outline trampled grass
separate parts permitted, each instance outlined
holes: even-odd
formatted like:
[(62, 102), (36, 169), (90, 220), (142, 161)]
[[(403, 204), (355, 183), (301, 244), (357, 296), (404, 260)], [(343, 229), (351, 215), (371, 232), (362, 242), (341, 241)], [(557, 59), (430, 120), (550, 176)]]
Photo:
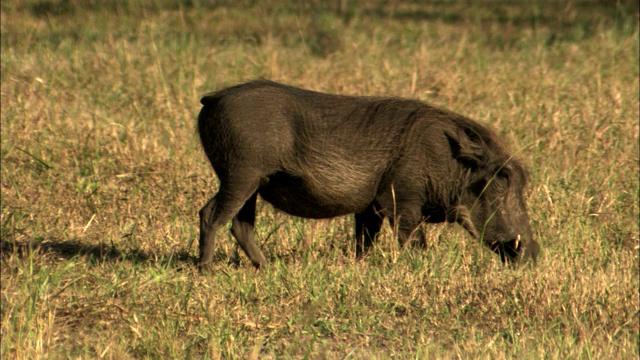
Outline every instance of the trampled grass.
[[(637, 358), (639, 354), (638, 121), (638, 4), (579, 1), (558, 5), (548, 2), (384, 2), (346, 1), (343, 10), (317, 2), (285, 2), (145, 1), (21, 1), (1, 2), (1, 275), (1, 358), (452, 358)], [(399, 250), (388, 227), (372, 253), (359, 262), (354, 259), (351, 218), (316, 221), (288, 217), (259, 201), (258, 238), (272, 265), (260, 272), (253, 269), (225, 229), (220, 231), (214, 274), (202, 276), (196, 272), (198, 211), (215, 192), (218, 183), (201, 150), (194, 127), (201, 94), (257, 76), (331, 93), (414, 97), (463, 113), (499, 131), (530, 169), (529, 209), (534, 232), (544, 250), (537, 267), (509, 268), (455, 225), (427, 226), (428, 250)]]

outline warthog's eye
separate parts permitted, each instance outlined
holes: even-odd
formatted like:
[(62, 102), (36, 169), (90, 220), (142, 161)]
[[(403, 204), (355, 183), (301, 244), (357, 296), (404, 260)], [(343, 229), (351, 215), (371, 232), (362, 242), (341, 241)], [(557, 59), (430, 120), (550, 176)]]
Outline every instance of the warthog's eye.
[(512, 174), (512, 170), (511, 166), (506, 164), (497, 168), (494, 173), (499, 177), (509, 181)]
[(487, 181), (485, 179), (482, 179), (475, 181), (470, 184), (469, 188), (475, 195), (479, 196), (484, 190), (487, 185)]

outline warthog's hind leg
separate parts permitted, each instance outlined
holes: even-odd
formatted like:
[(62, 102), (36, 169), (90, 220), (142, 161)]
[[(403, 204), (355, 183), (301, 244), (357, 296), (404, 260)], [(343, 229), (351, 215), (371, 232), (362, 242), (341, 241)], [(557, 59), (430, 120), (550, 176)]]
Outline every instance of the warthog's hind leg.
[(257, 196), (257, 191), (249, 198), (236, 216), (234, 217), (231, 231), (241, 247), (249, 258), (254, 266), (258, 268), (266, 266), (267, 262), (262, 252), (255, 241), (254, 230), (256, 204)]
[(200, 271), (206, 270), (212, 261), (215, 243), (215, 228), (211, 222), (213, 213), (216, 206), (216, 195), (208, 201), (206, 205), (199, 211), (200, 221), (199, 254), (200, 252), (199, 265)]
[[(247, 213), (252, 209), (251, 213), (255, 214), (255, 195), (258, 185), (258, 181), (253, 182), (246, 179), (238, 180), (225, 178), (221, 183), (219, 191), (200, 211), (200, 234), (199, 245), (200, 255), (199, 266), (201, 271), (209, 270), (210, 264), (213, 259), (216, 234), (217, 229), (228, 222), (238, 214), (248, 200), (253, 197), (253, 207), (250, 206)], [(243, 219), (249, 216), (243, 214), (239, 223), (244, 223)], [(252, 237), (251, 240), (245, 240), (244, 243), (254, 243)], [(239, 240), (240, 244), (247, 251), (243, 242)], [(253, 229), (253, 221), (251, 221), (250, 229)], [(247, 225), (239, 225), (241, 228)], [(250, 244), (248, 247), (253, 248)]]

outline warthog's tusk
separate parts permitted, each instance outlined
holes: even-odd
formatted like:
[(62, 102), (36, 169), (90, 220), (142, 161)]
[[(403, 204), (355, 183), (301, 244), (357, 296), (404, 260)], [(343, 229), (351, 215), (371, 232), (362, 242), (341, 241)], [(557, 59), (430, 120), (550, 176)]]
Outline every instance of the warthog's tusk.
[(521, 236), (519, 233), (516, 237), (515, 242), (515, 246), (514, 246), (516, 250), (519, 248), (520, 240)]

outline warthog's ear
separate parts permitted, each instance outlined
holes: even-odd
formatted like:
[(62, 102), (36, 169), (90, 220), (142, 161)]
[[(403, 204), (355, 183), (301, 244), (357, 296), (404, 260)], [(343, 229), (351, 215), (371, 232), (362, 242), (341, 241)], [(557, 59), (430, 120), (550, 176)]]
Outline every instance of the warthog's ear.
[(449, 143), (453, 158), (463, 165), (470, 168), (474, 169), (479, 167), (486, 162), (486, 157), (482, 150), (482, 146), (471, 139), (478, 136), (469, 136), (468, 132), (458, 128), (457, 132), (446, 130), (445, 135)]

